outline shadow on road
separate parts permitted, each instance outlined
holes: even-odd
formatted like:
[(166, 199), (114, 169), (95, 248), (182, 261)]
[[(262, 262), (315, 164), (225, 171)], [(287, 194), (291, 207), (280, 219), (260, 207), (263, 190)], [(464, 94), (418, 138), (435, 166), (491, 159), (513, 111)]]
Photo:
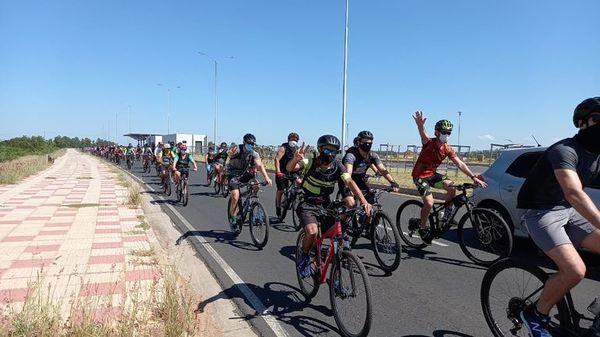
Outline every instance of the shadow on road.
[(432, 336), (418, 335), (405, 335), (401, 337), (453, 337), (474, 337), (474, 336), (466, 334), (453, 331), (443, 330), (437, 330), (432, 333)]
[[(179, 245), (181, 242), (189, 237), (197, 236), (201, 236), (211, 243), (221, 243), (228, 244), (234, 247), (250, 251), (259, 251), (260, 249), (256, 247), (252, 244), (247, 242), (237, 240), (232, 233), (227, 231), (221, 230), (212, 230), (206, 231), (196, 230), (194, 231), (187, 231), (176, 240), (175, 245)], [(210, 241), (209, 238), (215, 239)]]
[[(299, 315), (299, 313), (305, 310), (313, 310), (318, 312), (325, 317), (331, 317), (333, 314), (330, 308), (322, 305), (314, 305), (306, 302), (298, 289), (290, 285), (278, 282), (269, 282), (262, 287), (249, 283), (238, 284), (224, 290), (220, 293), (205, 300), (199, 303), (197, 307), (197, 312), (203, 312), (207, 305), (220, 299), (226, 299), (230, 298), (237, 302), (243, 302), (254, 312), (248, 313), (243, 317), (232, 317), (229, 319), (241, 319), (250, 320), (267, 315), (271, 315), (281, 322), (292, 327), (303, 336), (312, 336), (334, 332), (339, 333), (336, 327), (323, 321), (304, 315)], [(249, 294), (251, 290), (250, 299), (243, 294)]]

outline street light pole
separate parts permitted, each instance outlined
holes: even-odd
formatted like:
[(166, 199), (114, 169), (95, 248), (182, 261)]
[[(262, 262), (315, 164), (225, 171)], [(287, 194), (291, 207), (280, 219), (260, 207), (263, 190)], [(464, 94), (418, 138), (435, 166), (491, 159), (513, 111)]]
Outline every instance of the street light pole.
[(346, 102), (347, 80), (347, 60), (348, 38), (349, 20), (348, 16), (349, 10), (348, 11), (349, 4), (349, 0), (346, 0), (345, 21), (345, 29), (344, 52), (344, 68), (343, 81), (342, 114), (342, 149), (346, 144)]
[[(218, 114), (218, 93), (217, 89), (218, 77), (218, 64), (217, 60), (210, 55), (203, 52), (198, 52), (198, 54), (205, 56), (212, 60), (214, 64), (214, 117), (213, 140), (213, 144), (216, 145), (217, 141), (217, 136)], [(230, 56), (226, 58), (233, 58), (233, 56)]]
[(462, 112), (460, 111), (458, 111), (459, 120), (458, 127), (459, 125), (458, 130), (458, 138), (459, 152), (460, 150), (460, 146), (461, 142), (460, 144), (461, 127), (461, 118)]

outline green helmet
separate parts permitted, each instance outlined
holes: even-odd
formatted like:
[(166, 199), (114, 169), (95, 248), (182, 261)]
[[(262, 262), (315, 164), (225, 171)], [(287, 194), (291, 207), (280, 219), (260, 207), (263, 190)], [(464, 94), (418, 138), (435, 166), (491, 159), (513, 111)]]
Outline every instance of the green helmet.
[(438, 131), (452, 131), (453, 127), (453, 124), (448, 120), (439, 120), (435, 125), (435, 130)]

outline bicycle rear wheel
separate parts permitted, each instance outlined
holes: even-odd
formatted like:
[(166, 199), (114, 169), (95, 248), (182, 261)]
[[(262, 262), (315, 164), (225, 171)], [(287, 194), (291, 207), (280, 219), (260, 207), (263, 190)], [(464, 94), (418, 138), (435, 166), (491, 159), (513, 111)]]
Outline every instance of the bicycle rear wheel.
[(302, 254), (302, 246), (305, 235), (304, 228), (299, 233), (296, 243), (295, 260), (296, 273), (301, 293), (305, 296), (306, 302), (310, 302), (310, 301), (317, 293), (319, 289), (320, 285), (319, 279), (320, 275), (320, 270), (316, 262), (316, 252), (317, 248), (315, 244), (309, 252), (309, 258), (311, 262), (311, 276), (306, 278), (302, 278), (298, 271), (299, 259)]
[[(409, 246), (414, 248), (421, 249), (427, 246), (422, 240), (416, 230), (417, 230), (420, 223), (420, 213), (423, 206), (422, 202), (415, 200), (408, 200), (399, 206), (396, 216), (396, 224), (398, 231), (398, 233), (404, 242)], [(417, 229), (409, 228), (409, 224), (413, 223), (417, 224)]]
[(288, 195), (289, 193), (287, 189), (283, 191), (283, 193), (281, 199), (280, 209), (281, 211), (278, 221), (283, 223), (286, 217), (289, 206), (289, 200)]
[(213, 186), (215, 194), (219, 194), (221, 190), (221, 182), (220, 184), (218, 175), (215, 175), (214, 178), (211, 174), (211, 179), (213, 182)]
[(187, 180), (184, 180), (182, 190), (182, 200), (183, 206), (187, 206), (189, 199), (189, 193), (188, 184)]
[(296, 200), (294, 200), (292, 204), (292, 208), (291, 209), (292, 213), (292, 217), (294, 228), (297, 232), (298, 231), (301, 229), (301, 225), (297, 214), (296, 211), (298, 205), (298, 201)]
[(357, 257), (351, 251), (345, 250), (341, 252), (341, 257), (335, 259), (331, 270), (329, 288), (330, 299), (335, 320), (343, 336), (350, 336), (354, 337), (363, 336), (367, 336), (370, 330), (372, 318), (371, 289), (367, 273), (363, 265)]
[(460, 220), (457, 231), (458, 238), (461, 249), (469, 259), (478, 264), (488, 266), (501, 259), (510, 256), (512, 250), (513, 240), (511, 232), (509, 227), (501, 216), (494, 211), (482, 208), (474, 208), (471, 214), (467, 213)]
[[(495, 337), (505, 337), (514, 336), (529, 337), (528, 328), (523, 324), (520, 314), (524, 309), (538, 301), (542, 288), (548, 277), (546, 273), (536, 266), (509, 259), (504, 259), (492, 265), (485, 274), (482, 282), (480, 295), (483, 313), (489, 328)], [(568, 311), (566, 302), (563, 298), (550, 312), (552, 326), (560, 325), (560, 322), (568, 322)]]
[(253, 202), (250, 210), (249, 219), (250, 234), (254, 244), (257, 248), (261, 249), (267, 244), (269, 233), (269, 226), (270, 224), (268, 215), (265, 210), (262, 204), (256, 201), (257, 202)]
[(371, 223), (371, 239), (373, 252), (381, 268), (382, 268), (387, 272), (391, 272), (397, 269), (401, 261), (401, 253), (402, 249), (398, 229), (393, 224), (385, 212), (376, 212)]

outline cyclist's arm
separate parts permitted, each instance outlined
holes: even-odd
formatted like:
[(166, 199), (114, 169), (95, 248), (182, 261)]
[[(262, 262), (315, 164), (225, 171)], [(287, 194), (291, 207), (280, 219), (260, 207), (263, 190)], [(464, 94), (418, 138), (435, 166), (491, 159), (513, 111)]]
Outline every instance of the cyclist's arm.
[(176, 165), (179, 159), (179, 157), (180, 156), (176, 155), (173, 157), (172, 166), (171, 164), (172, 170), (176, 170)]
[(376, 169), (375, 171), (385, 178), (388, 182), (392, 183), (395, 182), (393, 177), (391, 175), (387, 170), (383, 164), (384, 163), (380, 163), (377, 165), (375, 165)]
[(281, 145), (276, 153), (274, 162), (276, 174), (279, 173), (281, 173), (280, 163), (279, 162), (285, 153), (285, 150)]
[(270, 185), (272, 184), (271, 180), (268, 175), (265, 167), (263, 164), (261, 159), (259, 158), (258, 157), (255, 161), (256, 165), (260, 171), (264, 178), (268, 183)]
[(197, 170), (197, 165), (194, 159), (193, 160), (193, 156), (191, 154), (189, 155), (188, 156), (189, 159), (188, 160), (191, 164), (192, 162), (192, 164), (194, 168), (194, 170)]
[(286, 166), (287, 171), (291, 173), (292, 172), (297, 172), (303, 169), (304, 165), (303, 164), (302, 158), (294, 156), (288, 163)]
[(425, 129), (424, 125), (418, 125), (418, 131), (423, 145), (430, 141), (430, 139)]
[(466, 175), (474, 181), (474, 182), (483, 187), (487, 187), (487, 183), (486, 183), (475, 176), (466, 164), (457, 156), (450, 158), (453, 163)]
[(353, 169), (353, 164), (349, 163), (345, 163), (344, 165), (346, 170), (348, 174), (352, 175)]
[(575, 171), (568, 169), (555, 169), (554, 174), (562, 189), (566, 199), (581, 215), (596, 227), (600, 229), (600, 212), (588, 195), (584, 190), (578, 175)]

